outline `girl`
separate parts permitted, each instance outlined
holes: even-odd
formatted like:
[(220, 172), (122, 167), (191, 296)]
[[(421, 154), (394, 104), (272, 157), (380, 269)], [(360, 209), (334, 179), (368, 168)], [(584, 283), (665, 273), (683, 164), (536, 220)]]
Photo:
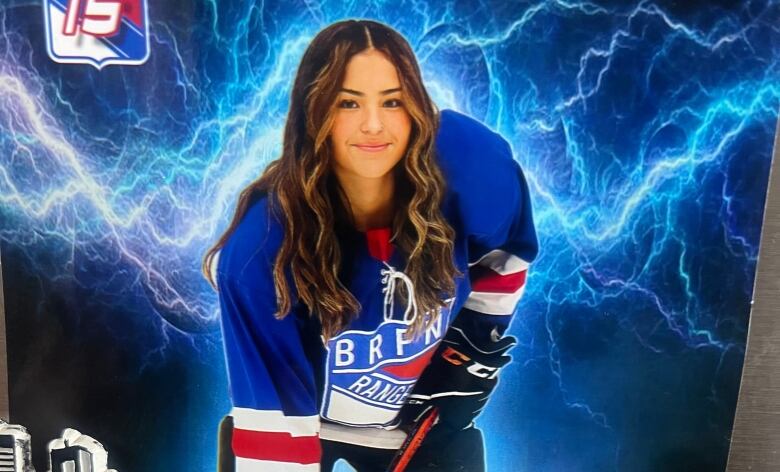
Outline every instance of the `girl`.
[[(407, 42), (391, 28), (375, 22), (350, 20), (333, 24), (318, 34), (305, 52), (294, 83), (280, 158), (241, 193), (231, 226), (204, 258), (204, 272), (218, 288), (233, 409), (222, 425), (220, 464), (226, 470), (329, 471), (337, 459), (344, 458), (360, 471), (385, 470), (406, 436), (405, 430), (434, 404), (441, 410), (440, 420), (407, 470), (482, 470), (482, 436), (472, 423), (490, 393), (514, 339), (502, 335), (524, 289), (526, 268), (538, 251), (527, 187), (506, 141), (469, 117), (449, 111), (438, 113), (424, 87), (417, 62)], [(448, 444), (446, 455), (437, 446)]]

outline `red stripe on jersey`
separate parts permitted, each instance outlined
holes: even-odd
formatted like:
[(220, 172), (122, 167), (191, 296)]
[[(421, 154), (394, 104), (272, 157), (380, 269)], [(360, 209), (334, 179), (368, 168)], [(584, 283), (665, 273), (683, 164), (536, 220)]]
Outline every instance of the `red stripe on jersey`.
[(320, 463), (322, 451), (318, 436), (309, 436), (293, 437), (290, 433), (253, 431), (238, 429), (233, 429), (232, 446), (235, 456), (245, 458), (272, 461), (305, 464)]
[(472, 287), (472, 291), (495, 293), (514, 293), (524, 285), (526, 281), (527, 270), (523, 270), (515, 273), (501, 275), (489, 268), (477, 265), (470, 268), (470, 278)]

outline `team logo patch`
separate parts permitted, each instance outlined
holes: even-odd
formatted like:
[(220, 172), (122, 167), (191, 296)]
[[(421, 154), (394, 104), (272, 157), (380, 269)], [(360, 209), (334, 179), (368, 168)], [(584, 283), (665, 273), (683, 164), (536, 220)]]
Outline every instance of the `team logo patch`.
[(90, 64), (99, 69), (110, 64), (138, 65), (144, 63), (149, 55), (149, 40), (147, 0), (44, 0), (44, 8), (48, 55), (56, 62)]
[(353, 426), (392, 426), (400, 409), (404, 404), (418, 378), (427, 365), (446, 329), (450, 313), (451, 303), (449, 308), (442, 309), (438, 321), (423, 334), (414, 339), (407, 336), (408, 323), (398, 320), (386, 320), (375, 331), (346, 331), (328, 342), (327, 364), (325, 388), (321, 412), (322, 417), (332, 421)]

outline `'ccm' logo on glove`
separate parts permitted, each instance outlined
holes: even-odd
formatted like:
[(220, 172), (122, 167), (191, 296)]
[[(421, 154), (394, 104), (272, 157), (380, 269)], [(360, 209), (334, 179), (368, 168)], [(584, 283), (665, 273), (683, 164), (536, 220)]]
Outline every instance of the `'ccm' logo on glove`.
[(471, 361), (471, 365), (468, 366), (466, 370), (473, 375), (482, 378), (491, 379), (497, 376), (499, 368), (486, 366), (476, 361), (472, 361), (470, 357), (448, 346), (442, 353), (441, 356), (443, 358), (448, 362), (456, 366), (463, 365)]

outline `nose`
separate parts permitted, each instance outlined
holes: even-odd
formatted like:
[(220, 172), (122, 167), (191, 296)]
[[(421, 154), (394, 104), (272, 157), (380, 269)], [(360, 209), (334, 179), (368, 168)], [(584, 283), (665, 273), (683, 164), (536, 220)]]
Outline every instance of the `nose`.
[(361, 132), (368, 134), (379, 134), (383, 129), (382, 116), (381, 118), (379, 108), (375, 106), (369, 106), (364, 108), (364, 112), (363, 121), (361, 125)]

